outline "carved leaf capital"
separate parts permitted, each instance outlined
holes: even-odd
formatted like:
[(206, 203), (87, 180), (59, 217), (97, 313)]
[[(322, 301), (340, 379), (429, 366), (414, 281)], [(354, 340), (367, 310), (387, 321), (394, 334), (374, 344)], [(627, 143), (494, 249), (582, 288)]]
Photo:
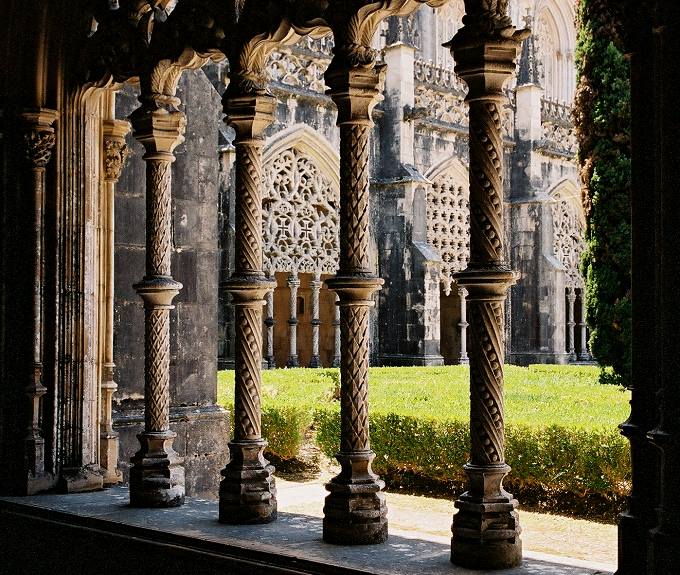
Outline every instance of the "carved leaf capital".
[(22, 116), (26, 125), (25, 142), (27, 159), (31, 162), (32, 166), (37, 169), (43, 169), (48, 164), (51, 157), (52, 150), (56, 141), (55, 131), (53, 125), (59, 115), (55, 110), (43, 109), (24, 112)]

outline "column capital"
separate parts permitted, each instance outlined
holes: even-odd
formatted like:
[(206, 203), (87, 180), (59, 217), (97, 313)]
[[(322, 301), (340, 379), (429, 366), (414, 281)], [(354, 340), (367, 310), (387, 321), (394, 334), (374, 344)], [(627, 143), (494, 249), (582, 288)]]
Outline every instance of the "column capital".
[(240, 92), (227, 90), (223, 99), (223, 106), (226, 117), (225, 122), (236, 131), (236, 143), (263, 139), (265, 129), (271, 125), (275, 118), (274, 113), (276, 109), (277, 101), (272, 95), (262, 92)]
[(470, 24), (466, 24), (447, 45), (456, 61), (455, 73), (465, 81), (469, 89), (466, 100), (485, 99), (496, 97), (505, 97), (502, 90), (504, 85), (515, 73), (515, 62), (523, 41), (530, 35), (531, 30), (516, 30), (511, 25), (502, 32), (495, 31), (486, 33), (479, 29), (472, 28)]
[(26, 110), (21, 115), (26, 126), (25, 141), (27, 158), (35, 169), (44, 169), (49, 162), (56, 139), (54, 125), (59, 115), (56, 110), (41, 108), (33, 110)]
[(125, 139), (131, 128), (130, 122), (123, 120), (107, 119), (103, 121), (104, 165), (104, 180), (113, 183), (117, 182), (127, 159), (129, 152)]
[(337, 64), (335, 67), (332, 62), (325, 74), (325, 80), (330, 89), (326, 93), (332, 98), (338, 109), (337, 125), (341, 125), (345, 123), (364, 123), (372, 126), (371, 115), (374, 107), (382, 100), (381, 93), (386, 74), (386, 66), (381, 64), (367, 67)]
[(186, 127), (186, 115), (180, 111), (144, 104), (130, 115), (130, 119), (133, 129), (133, 135), (146, 149), (145, 160), (153, 159), (164, 160), (171, 162), (175, 159), (173, 153), (175, 148), (184, 141), (184, 135)]
[(373, 277), (349, 276), (335, 276), (325, 281), (327, 287), (338, 294), (339, 300), (339, 306), (352, 305), (364, 305), (370, 307), (374, 306), (375, 301), (371, 298), (375, 292), (380, 290), (385, 281), (381, 278)]
[(292, 273), (288, 276), (287, 281), (287, 285), (290, 287), (299, 287), (301, 284), (299, 277), (296, 273)]
[(517, 275), (513, 271), (505, 269), (468, 269), (455, 274), (457, 282), (459, 286), (459, 290), (465, 290), (468, 301), (481, 300), (495, 300), (504, 301), (507, 295), (508, 288), (516, 283)]

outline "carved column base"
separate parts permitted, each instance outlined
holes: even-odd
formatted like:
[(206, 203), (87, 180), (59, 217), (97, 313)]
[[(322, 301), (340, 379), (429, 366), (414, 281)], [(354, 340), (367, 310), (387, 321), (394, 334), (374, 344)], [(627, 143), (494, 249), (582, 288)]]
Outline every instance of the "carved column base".
[(102, 470), (98, 465), (89, 465), (84, 467), (68, 468), (62, 469), (57, 486), (57, 491), (61, 493), (79, 493), (95, 491), (102, 489), (103, 485)]
[(115, 432), (111, 433), (104, 433), (100, 434), (100, 461), (102, 465), (102, 470), (104, 474), (103, 479), (104, 486), (112, 486), (122, 482), (122, 473), (118, 468), (119, 442), (119, 435)]
[(323, 528), (323, 538), (325, 542), (344, 545), (357, 545), (383, 543), (388, 537), (387, 507), (383, 491), (385, 484), (372, 472), (371, 463), (375, 456), (373, 451), (349, 453), (337, 453), (336, 457), (342, 468), (341, 473), (325, 485), (330, 494), (325, 498)]
[(310, 360), (309, 367), (312, 368), (318, 368), (322, 367), (321, 361), (319, 355), (313, 355)]
[(224, 478), (220, 483), (219, 514), (219, 522), (230, 524), (262, 524), (274, 521), (277, 516), (277, 505), (275, 480), (273, 476), (275, 469), (264, 457), (263, 453), (267, 443), (264, 439), (250, 441), (234, 441), (229, 443), (230, 461), (221, 473)]
[(463, 567), (486, 570), (510, 568), (520, 564), (522, 556), (521, 530), (516, 510), (518, 502), (502, 488), (502, 480), (511, 468), (506, 465), (480, 467), (468, 464), (463, 467), (468, 475), (469, 489), (454, 504), (459, 511), (454, 515), (452, 529), (452, 546), (451, 561), (455, 564)]
[(29, 475), (26, 480), (24, 494), (27, 495), (34, 495), (51, 489), (55, 484), (54, 476), (48, 473), (37, 476)]
[[(26, 478), (24, 495), (33, 495), (52, 488), (54, 484), (54, 476), (50, 473), (45, 472), (43, 468), (38, 469), (29, 469)], [(25, 440), (25, 448), (26, 460), (29, 462), (44, 462), (45, 440), (36, 434), (36, 436)]]
[(176, 434), (170, 430), (162, 432), (142, 432), (137, 436), (142, 447), (131, 459), (132, 466), (130, 470), (130, 504), (135, 507), (175, 507), (184, 504), (185, 488), (185, 475), (182, 458), (175, 452), (172, 446)]
[(289, 356), (288, 361), (287, 359), (286, 367), (291, 368), (296, 368), (300, 366), (298, 356), (296, 355), (294, 356)]

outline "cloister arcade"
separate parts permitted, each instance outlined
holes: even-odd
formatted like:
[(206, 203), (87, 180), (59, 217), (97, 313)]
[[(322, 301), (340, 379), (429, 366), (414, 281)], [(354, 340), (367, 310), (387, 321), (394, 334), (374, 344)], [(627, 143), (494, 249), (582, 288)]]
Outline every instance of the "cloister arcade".
[[(180, 507), (185, 501), (185, 463), (176, 450), (183, 439), (171, 429), (170, 330), (170, 311), (184, 286), (172, 276), (172, 169), (175, 148), (183, 141), (187, 121), (176, 91), (182, 74), (216, 60), (229, 59), (229, 84), (222, 99), (227, 123), (233, 128), (236, 189), (234, 274), (220, 286), (234, 301), (236, 387), (229, 452), (219, 489), (219, 522), (227, 524), (262, 524), (277, 519), (274, 468), (264, 459), (260, 398), (265, 300), (279, 272), (292, 287), (302, 273), (313, 275), (313, 294), (321, 280), (338, 299), (341, 388), (340, 473), (327, 484), (323, 526), (323, 541), (343, 545), (384, 543), (388, 536), (384, 483), (371, 471), (368, 400), (369, 311), (384, 281), (375, 275), (369, 256), (369, 130), (386, 71), (371, 43), (386, 18), (446, 4), (446, 0), (324, 1), (239, 0), (235, 2), (147, 0), (48, 2), (7, 0), (12, 25), (3, 44), (2, 73), (8, 81), (2, 95), (1, 313), (0, 484), (1, 494), (30, 495), (53, 489), (68, 493), (95, 490), (118, 482), (118, 437), (111, 424), (111, 396), (116, 391), (113, 339), (113, 190), (128, 152), (124, 137), (128, 130), (143, 149), (146, 171), (144, 277), (133, 286), (145, 306), (144, 426), (130, 467), (129, 502), (133, 507)], [(622, 427), (632, 446), (633, 492), (620, 524), (619, 575), (666, 574), (680, 572), (680, 526), (677, 502), (680, 419), (677, 379), (680, 338), (675, 337), (678, 294), (678, 183), (677, 138), (680, 128), (674, 97), (680, 83), (680, 7), (669, 0), (626, 4), (633, 93), (633, 206), (634, 385), (630, 419)], [(457, 243), (444, 274), (466, 292), (470, 374), (470, 455), (467, 491), (458, 499), (452, 527), (451, 561), (458, 566), (489, 570), (517, 566), (522, 556), (517, 500), (502, 487), (509, 468), (505, 460), (503, 385), (505, 297), (516, 276), (509, 263), (503, 207), (504, 105), (519, 53), (531, 30), (514, 27), (505, 0), (466, 0), (463, 22), (449, 42), (458, 82), (466, 83), (469, 159), (468, 188), (444, 170), (432, 179), (452, 202), (469, 202), (469, 252)], [(337, 110), (339, 177), (309, 169), (304, 138), (287, 142), (273, 162), (267, 162), (263, 134), (273, 118), (276, 98), (265, 89), (264, 71), (269, 53), (304, 36), (319, 37), (331, 33), (336, 46), (323, 78)], [(279, 236), (276, 228), (293, 210), (316, 209), (332, 214), (333, 201), (338, 205), (338, 239), (306, 247), (338, 258), (336, 270), (295, 247), (309, 228), (290, 239)], [(115, 118), (115, 93), (125, 82), (139, 82), (139, 106), (126, 120)], [(557, 186), (550, 205), (556, 221), (574, 220), (574, 190)], [(311, 199), (303, 177), (321, 178), (327, 194)], [(265, 203), (267, 191), (285, 185), (288, 204)], [(12, 515), (3, 498), (0, 516), (9, 538)], [(273, 251), (263, 251), (263, 217), (271, 232)], [(290, 296), (290, 334), (296, 329), (297, 297)], [(557, 250), (574, 237), (571, 229), (553, 237)], [(583, 286), (575, 281), (565, 287), (567, 305)], [(563, 108), (545, 101), (543, 112), (555, 118)], [(439, 209), (432, 203), (430, 225), (436, 227)]]

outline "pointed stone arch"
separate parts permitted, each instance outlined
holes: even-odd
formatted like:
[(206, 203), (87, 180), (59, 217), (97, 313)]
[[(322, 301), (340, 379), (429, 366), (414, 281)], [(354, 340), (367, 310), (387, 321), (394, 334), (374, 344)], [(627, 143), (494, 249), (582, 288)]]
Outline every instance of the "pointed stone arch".
[(536, 7), (536, 33), (539, 52), (543, 70), (543, 85), (546, 97), (552, 100), (570, 102), (575, 88), (575, 77), (574, 54), (576, 39), (576, 32), (574, 24), (575, 15), (572, 6), (564, 0), (540, 0)]

